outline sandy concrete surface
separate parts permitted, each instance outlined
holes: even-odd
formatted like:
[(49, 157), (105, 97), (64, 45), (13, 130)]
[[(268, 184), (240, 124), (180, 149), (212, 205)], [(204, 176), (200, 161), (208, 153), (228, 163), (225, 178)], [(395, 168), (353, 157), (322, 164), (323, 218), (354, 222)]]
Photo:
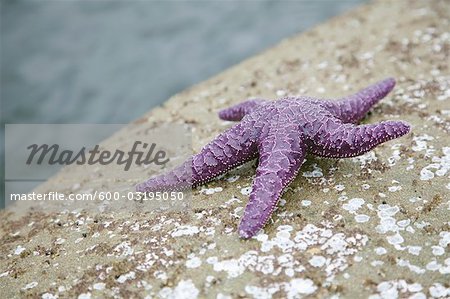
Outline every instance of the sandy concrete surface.
[[(185, 212), (145, 212), (123, 209), (119, 212), (101, 213), (79, 210), (56, 212), (19, 208), (0, 212), (0, 297), (84, 298), (103, 297), (130, 298), (147, 297), (164, 298), (352, 298), (441, 298), (450, 297), (450, 134), (450, 82), (449, 69), (450, 39), (450, 1), (403, 1), (377, 1), (332, 20), (307, 32), (283, 41), (279, 45), (169, 99), (162, 107), (152, 110), (115, 136), (123, 141), (137, 138), (135, 128), (149, 128), (167, 122), (190, 124), (193, 129), (193, 150), (196, 151), (231, 124), (218, 119), (215, 113), (222, 108), (250, 97), (278, 98), (284, 95), (305, 95), (334, 98), (346, 95), (385, 77), (394, 76), (398, 82), (393, 92), (377, 105), (363, 122), (373, 123), (389, 119), (402, 119), (412, 124), (412, 133), (384, 144), (363, 156), (352, 159), (331, 160), (308, 156), (297, 179), (288, 188), (271, 220), (257, 237), (246, 241), (239, 238), (236, 230), (247, 199), (256, 163), (250, 163), (207, 185), (194, 190), (192, 208)], [(68, 193), (78, 190), (115, 190), (120, 187), (130, 189), (147, 175), (143, 169), (141, 178), (118, 178), (118, 170), (112, 169), (91, 173), (79, 169), (65, 170), (37, 188), (42, 192), (57, 191)]]

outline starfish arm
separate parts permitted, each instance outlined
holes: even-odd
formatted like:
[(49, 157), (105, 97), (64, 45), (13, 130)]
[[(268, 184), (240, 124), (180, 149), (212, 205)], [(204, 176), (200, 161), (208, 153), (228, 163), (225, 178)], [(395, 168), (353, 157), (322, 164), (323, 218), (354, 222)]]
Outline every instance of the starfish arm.
[(266, 102), (265, 100), (257, 99), (251, 99), (225, 109), (221, 110), (218, 114), (220, 119), (231, 121), (239, 121), (246, 115), (250, 113), (260, 106), (264, 104)]
[(251, 121), (237, 124), (219, 135), (211, 142), (203, 147), (201, 151), (186, 162), (165, 174), (154, 177), (136, 186), (137, 192), (151, 192), (163, 190), (179, 190), (197, 186), (211, 180), (216, 177), (237, 166), (255, 158), (257, 154), (256, 137), (257, 133), (253, 130), (247, 128), (251, 125)]
[(345, 123), (355, 123), (362, 119), (371, 108), (375, 104), (387, 95), (395, 86), (395, 81), (392, 77), (378, 82), (366, 88), (361, 90), (355, 94), (337, 101), (327, 101), (325, 105), (330, 112)]
[(400, 121), (386, 121), (375, 124), (362, 125), (346, 124), (330, 119), (320, 132), (308, 140), (308, 148), (313, 154), (324, 157), (333, 158), (341, 158), (352, 157), (364, 154), (380, 144), (407, 134), (411, 128), (406, 122)]
[(248, 203), (245, 209), (243, 217), (239, 227), (239, 233), (242, 238), (249, 238), (253, 236), (262, 228), (269, 218), (274, 210), (278, 201), (281, 196), (284, 189), (296, 176), (304, 160), (306, 150), (301, 139), (300, 133), (292, 130), (281, 129), (276, 134), (268, 135), (259, 145), (259, 163)]

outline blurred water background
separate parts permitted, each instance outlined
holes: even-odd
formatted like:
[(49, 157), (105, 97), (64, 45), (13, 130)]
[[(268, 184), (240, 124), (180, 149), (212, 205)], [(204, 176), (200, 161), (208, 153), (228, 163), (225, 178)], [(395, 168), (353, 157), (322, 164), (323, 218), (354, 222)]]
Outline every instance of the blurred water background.
[[(0, 90), (1, 102), (2, 141), (4, 123), (127, 123), (164, 101), (174, 94), (225, 69), (230, 66), (275, 44), (282, 39), (300, 32), (367, 1), (363, 0), (269, 1), (82, 1), (39, 1), (1, 0), (1, 41), (0, 45), (1, 81)], [(2, 162), (2, 181), (4, 177), (4, 164)], [(1, 149), (4, 162), (3, 147), (2, 143)], [(2, 183), (1, 199), (4, 193)]]

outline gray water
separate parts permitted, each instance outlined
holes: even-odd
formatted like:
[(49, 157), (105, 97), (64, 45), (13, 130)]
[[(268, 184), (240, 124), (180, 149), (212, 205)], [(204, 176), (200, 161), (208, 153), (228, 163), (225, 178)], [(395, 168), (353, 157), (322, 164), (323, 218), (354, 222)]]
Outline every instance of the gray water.
[(225, 2), (187, 1), (164, 2), (160, 1), (11, 1), (1, 1), (1, 111), (2, 131), (4, 123), (127, 123), (186, 87), (203, 80), (238, 62), (275, 44), (282, 39), (300, 32), (367, 1), (363, 0), (329, 1), (229, 1)]

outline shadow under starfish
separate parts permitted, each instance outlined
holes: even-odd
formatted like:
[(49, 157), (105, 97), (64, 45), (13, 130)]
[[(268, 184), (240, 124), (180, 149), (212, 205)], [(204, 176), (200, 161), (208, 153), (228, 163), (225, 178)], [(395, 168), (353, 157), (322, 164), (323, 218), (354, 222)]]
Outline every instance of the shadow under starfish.
[(194, 187), (205, 183), (246, 162), (259, 157), (258, 165), (249, 200), (239, 227), (240, 236), (247, 239), (253, 236), (266, 224), (285, 188), (297, 175), (307, 153), (329, 158), (344, 158), (362, 155), (382, 143), (409, 133), (410, 125), (401, 121), (386, 121), (375, 124), (356, 125), (374, 105), (391, 91), (395, 84), (395, 79), (389, 78), (363, 89), (351, 96), (336, 100), (319, 99), (310, 97), (287, 97), (274, 101), (252, 99), (223, 110), (218, 113), (222, 120), (241, 121), (220, 134), (189, 160), (168, 173), (151, 178), (135, 187), (140, 192), (151, 192), (163, 190), (176, 190), (187, 186)]

